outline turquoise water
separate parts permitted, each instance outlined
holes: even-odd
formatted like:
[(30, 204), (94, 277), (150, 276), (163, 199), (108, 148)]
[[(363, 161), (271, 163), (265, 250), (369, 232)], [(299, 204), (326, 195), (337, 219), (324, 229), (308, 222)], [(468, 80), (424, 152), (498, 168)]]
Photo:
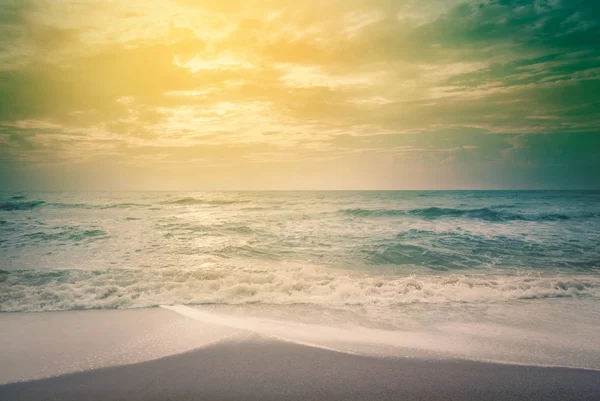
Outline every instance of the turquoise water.
[(333, 306), (385, 306), (421, 304), (492, 303), (516, 300), (564, 298), (594, 300), (600, 298), (600, 192), (536, 191), (419, 191), (333, 192), (9, 192), (0, 193), (0, 311), (41, 311), (98, 308), (133, 308), (169, 304), (299, 304)]

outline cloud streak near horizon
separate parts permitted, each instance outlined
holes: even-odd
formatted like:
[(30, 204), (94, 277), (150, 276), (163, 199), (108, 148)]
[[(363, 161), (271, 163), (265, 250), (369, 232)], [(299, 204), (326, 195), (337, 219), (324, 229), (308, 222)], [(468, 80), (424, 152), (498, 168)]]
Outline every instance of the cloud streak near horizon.
[(287, 0), (109, 0), (0, 0), (0, 189), (388, 189), (513, 188), (600, 188), (600, 2), (584, 0), (497, 0), (472, 2), (456, 0), (344, 0), (299, 2)]

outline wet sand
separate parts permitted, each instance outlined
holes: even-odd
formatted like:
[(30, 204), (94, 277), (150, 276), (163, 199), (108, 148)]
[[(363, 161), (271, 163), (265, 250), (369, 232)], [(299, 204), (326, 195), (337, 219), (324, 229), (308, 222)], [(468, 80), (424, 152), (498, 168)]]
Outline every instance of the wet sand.
[(398, 358), (380, 358), (346, 354), (312, 347), (265, 339), (258, 336), (250, 340), (223, 342), (193, 351), (150, 361), (71, 374), (46, 379), (0, 385), (0, 399), (4, 401), (23, 400), (31, 401), (72, 400), (106, 401), (113, 400), (141, 401), (150, 400), (387, 400), (434, 400), (439, 401), (500, 400), (600, 400), (600, 371), (508, 365), (454, 360), (433, 360)]

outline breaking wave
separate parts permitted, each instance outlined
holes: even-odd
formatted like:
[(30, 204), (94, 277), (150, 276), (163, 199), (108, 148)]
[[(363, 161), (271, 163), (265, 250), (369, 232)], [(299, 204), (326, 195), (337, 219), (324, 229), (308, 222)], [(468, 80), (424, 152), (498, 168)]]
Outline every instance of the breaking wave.
[(107, 238), (109, 236), (105, 231), (97, 229), (83, 229), (76, 227), (63, 227), (62, 229), (49, 232), (40, 231), (26, 234), (22, 236), (30, 241), (35, 241), (43, 243), (49, 241), (72, 241), (77, 243), (82, 242), (88, 243)]
[(0, 202), (0, 211), (23, 211), (36, 209), (40, 207), (48, 207), (62, 209), (121, 209), (152, 206), (150, 204), (132, 203), (99, 204), (75, 203), (48, 202), (41, 200), (22, 200), (26, 197), (18, 196), (20, 197), (12, 197), (10, 201), (4, 202)]
[(378, 246), (367, 247), (360, 249), (361, 258), (368, 264), (403, 266), (421, 266), (440, 271), (471, 269), (505, 268), (540, 269), (566, 269), (583, 272), (594, 272), (600, 270), (600, 258), (596, 252), (583, 251), (587, 248), (579, 243), (568, 243), (557, 241), (536, 242), (523, 238), (500, 235), (486, 236), (462, 230), (441, 231), (416, 229), (411, 229), (398, 233), (395, 238), (379, 242)]
[(418, 217), (431, 220), (445, 218), (466, 218), (482, 220), (493, 222), (512, 221), (554, 221), (567, 220), (575, 218), (591, 218), (598, 217), (598, 214), (592, 213), (578, 213), (574, 214), (558, 213), (515, 213), (503, 210), (505, 207), (500, 206), (496, 207), (490, 207), (470, 209), (462, 209), (433, 207), (403, 210), (385, 209), (345, 209), (340, 212), (355, 217), (367, 218), (374, 217), (384, 217), (407, 216)]
[(48, 203), (47, 206), (58, 208), (71, 209), (69, 208), (78, 209), (123, 209), (143, 207), (147, 207), (152, 205), (147, 204), (135, 203), (126, 203), (104, 204), (96, 204), (74, 203)]
[[(141, 208), (148, 208), (156, 205), (145, 203), (125, 203), (103, 204), (81, 203), (48, 202), (40, 200), (34, 200), (26, 201), (24, 197), (11, 197), (10, 200), (5, 202), (0, 202), (0, 210), (7, 211), (16, 211), (31, 210), (41, 206), (62, 209), (118, 209)], [(247, 202), (243, 200), (211, 199), (200, 199), (189, 197), (169, 201), (164, 201), (159, 203), (159, 205), (177, 205), (181, 206), (200, 205), (208, 205), (212, 206), (227, 205)]]
[(21, 211), (32, 210), (45, 204), (47, 202), (41, 200), (21, 201), (22, 197), (12, 197), (14, 201), (0, 202), (0, 211)]
[(254, 234), (256, 231), (245, 225), (239, 225), (227, 223), (217, 224), (205, 224), (183, 223), (167, 223), (159, 226), (161, 230), (165, 230), (166, 232), (165, 237), (180, 236), (211, 235), (214, 236), (225, 236), (234, 234), (247, 235)]
[(186, 198), (181, 198), (174, 200), (161, 202), (161, 204), (168, 205), (225, 205), (241, 203), (245, 203), (248, 202), (243, 200), (221, 199), (202, 199), (190, 197), (184, 197)]
[(312, 304), (337, 307), (346, 305), (375, 306), (389, 306), (424, 303), (431, 304), (454, 303), (487, 303), (527, 299), (566, 298), (600, 298), (600, 277), (588, 275), (560, 275), (552, 276), (530, 275), (469, 275), (449, 274), (410, 276), (368, 276), (321, 268), (288, 266), (284, 269), (211, 267), (186, 272), (178, 269), (140, 270), (123, 269), (98, 271), (78, 270), (35, 271), (0, 271), (0, 312), (138, 308), (169, 304), (247, 304), (254, 303), (279, 305), (292, 304)]

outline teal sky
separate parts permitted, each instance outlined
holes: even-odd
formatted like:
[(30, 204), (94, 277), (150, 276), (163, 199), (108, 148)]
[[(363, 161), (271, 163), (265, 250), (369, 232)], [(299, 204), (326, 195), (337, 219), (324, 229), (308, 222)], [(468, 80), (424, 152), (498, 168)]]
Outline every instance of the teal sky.
[(337, 0), (327, 1), (243, 0), (0, 0), (0, 189), (556, 189), (600, 189), (600, 0), (496, 0), (475, 2), (455, 0)]

